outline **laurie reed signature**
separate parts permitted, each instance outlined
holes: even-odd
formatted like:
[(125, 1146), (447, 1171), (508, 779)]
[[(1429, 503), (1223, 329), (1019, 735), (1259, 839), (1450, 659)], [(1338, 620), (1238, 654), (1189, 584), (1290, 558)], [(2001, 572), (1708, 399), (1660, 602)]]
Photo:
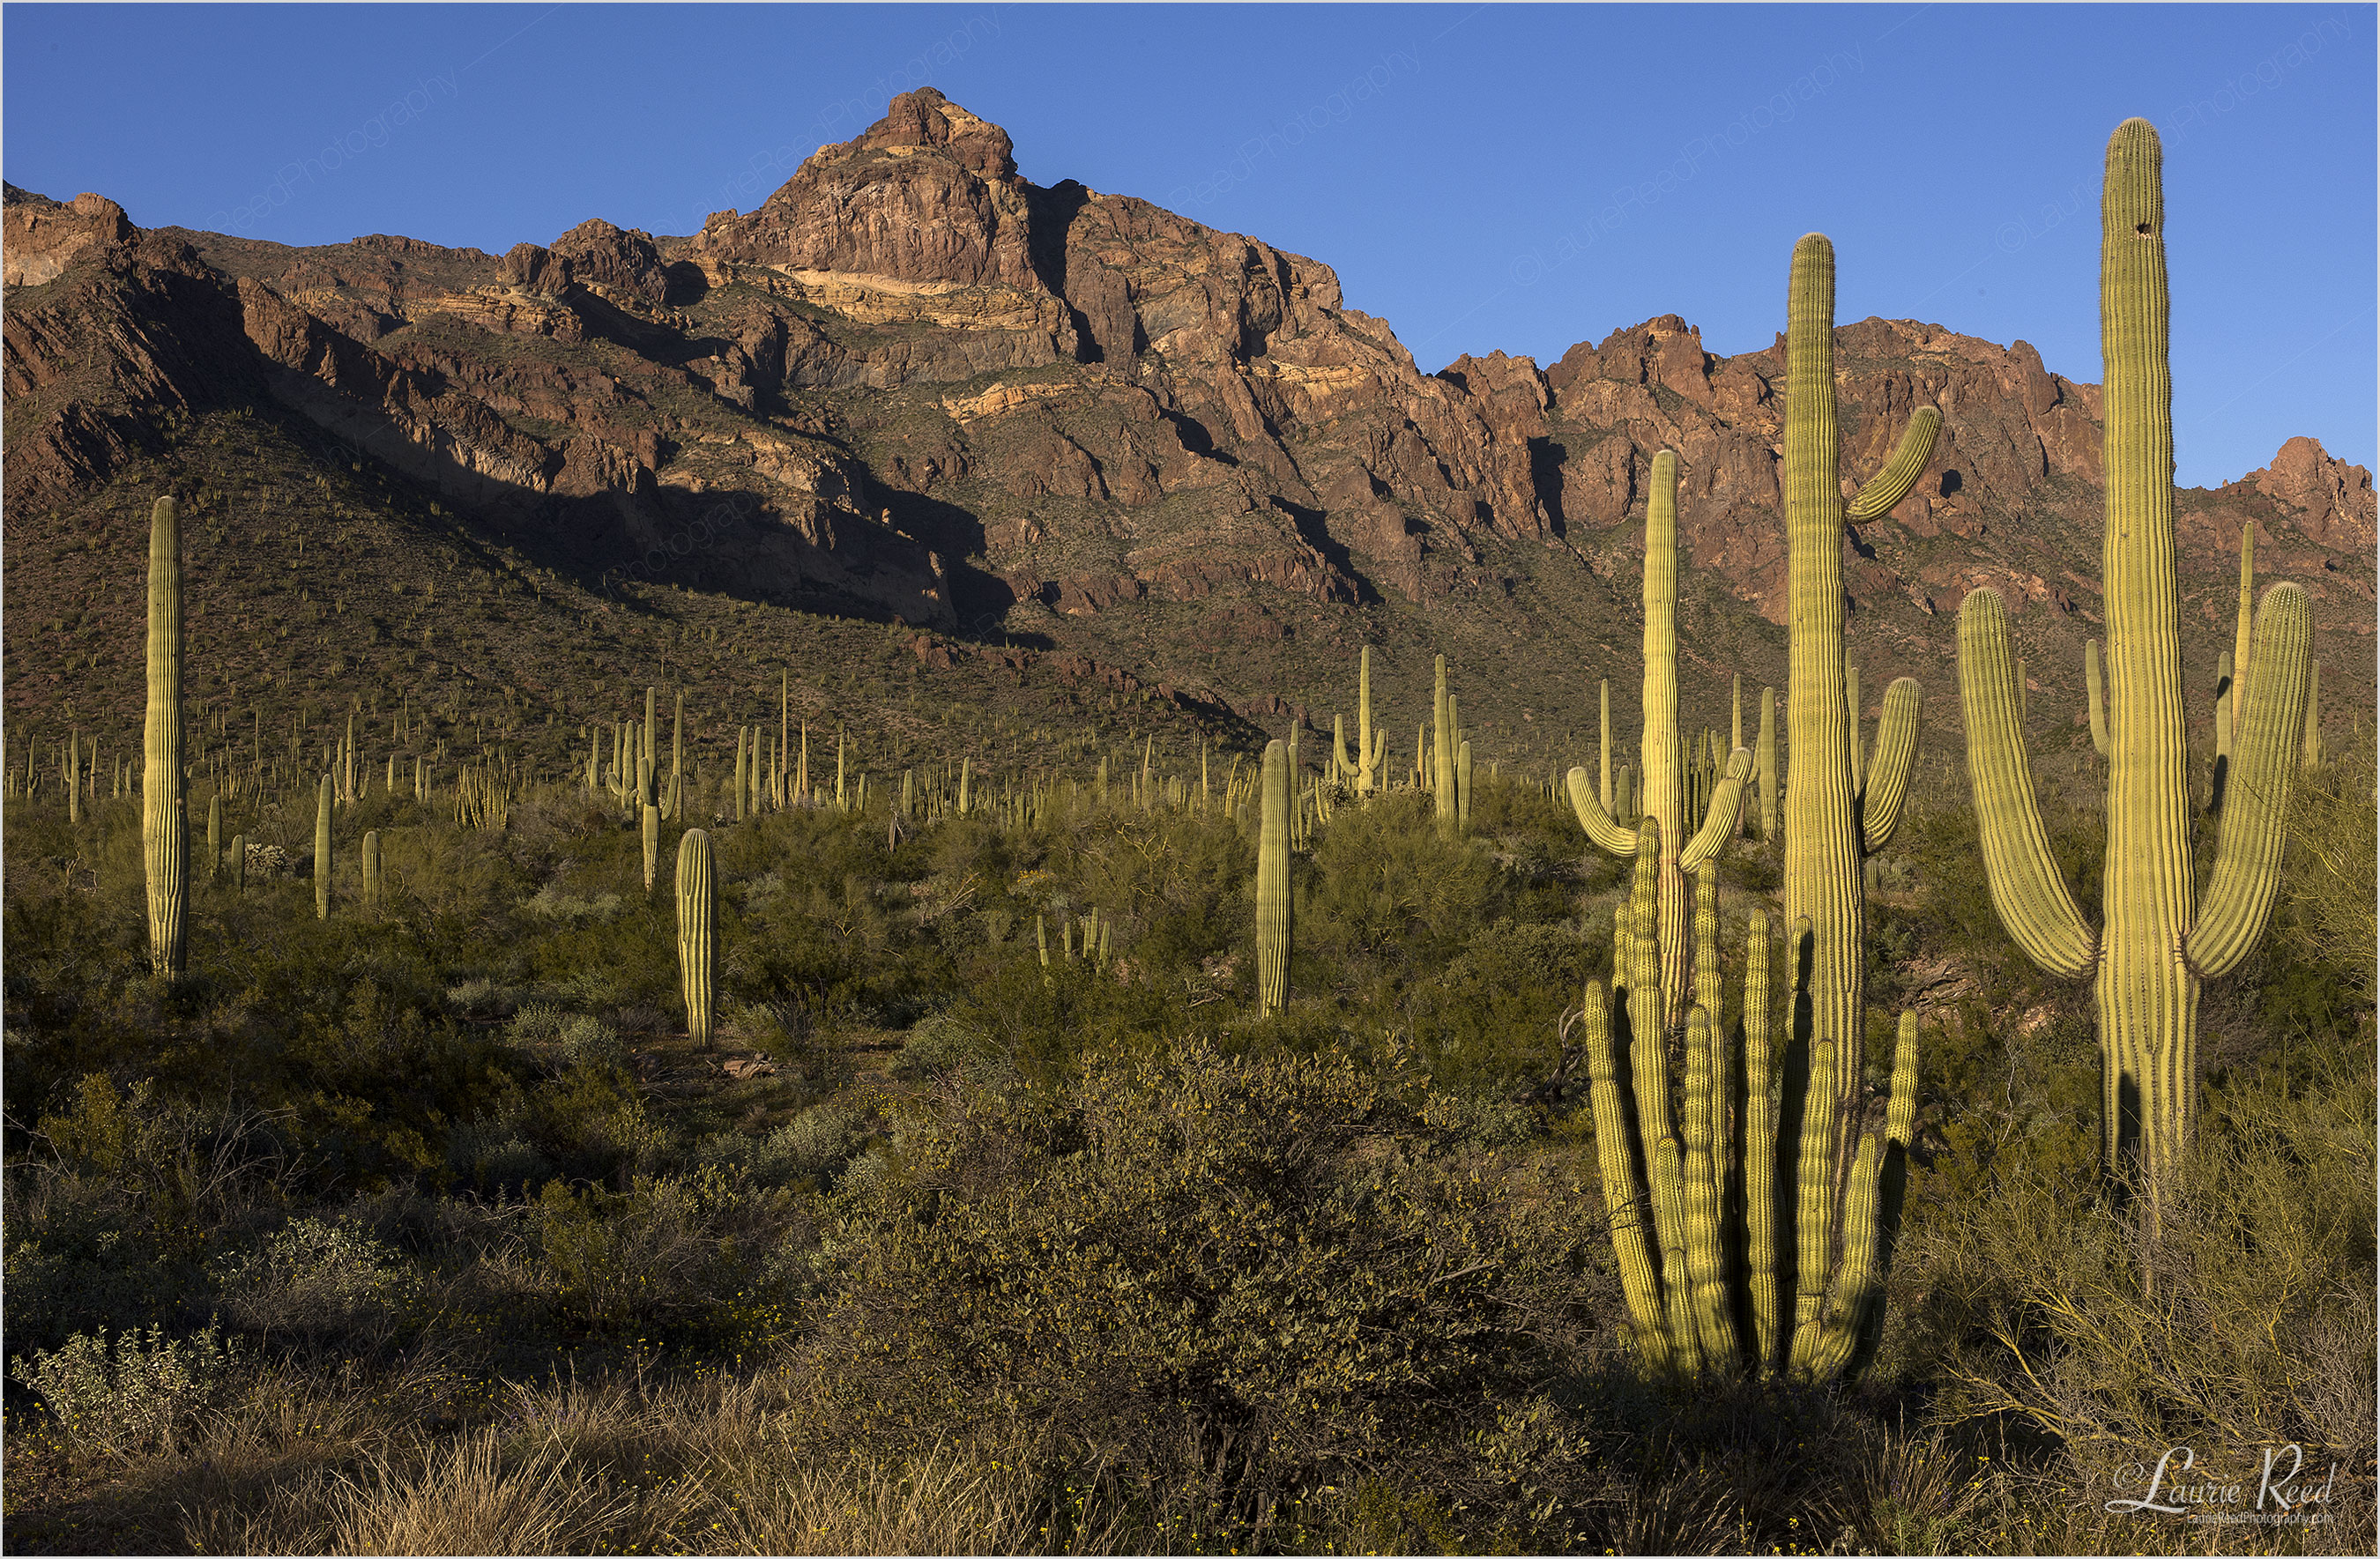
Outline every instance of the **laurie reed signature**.
[(2188, 1445), (2168, 1447), (2154, 1467), (2131, 1462), (2117, 1468), (2113, 1482), (2117, 1489), (2146, 1486), (2138, 1497), (2117, 1497), (2105, 1502), (2108, 1512), (2184, 1515), (2191, 1520), (2224, 1524), (2325, 1524), (2338, 1464), (2333, 1460), (2315, 1482), (2301, 1445), (2291, 1444), (2263, 1448), (2252, 1503), (2247, 1496), (2249, 1480), (2200, 1469), (2196, 1451)]

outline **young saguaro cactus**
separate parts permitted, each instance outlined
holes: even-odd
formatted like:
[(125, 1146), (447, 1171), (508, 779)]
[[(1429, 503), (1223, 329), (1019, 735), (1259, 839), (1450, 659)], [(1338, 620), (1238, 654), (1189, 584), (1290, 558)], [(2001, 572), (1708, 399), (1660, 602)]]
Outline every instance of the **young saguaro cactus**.
[(187, 896), (187, 829), (182, 731), (183, 618), (181, 598), (181, 556), (177, 507), (173, 497), (160, 497), (152, 507), (148, 598), (147, 680), (142, 797), (142, 840), (152, 972), (169, 980), (183, 973)]
[(1291, 865), (1292, 779), (1287, 750), (1283, 743), (1275, 739), (1266, 747), (1261, 776), (1261, 816), (1258, 845), (1256, 918), (1257, 980), (1260, 1015), (1269, 1015), (1285, 1005), (1292, 943)]
[(2085, 923), (2051, 855), (2030, 772), (2002, 598), (1986, 588), (1965, 598), (1959, 624), (1961, 707), (1967, 731), (1969, 770), (1989, 888), (2005, 928), (2034, 963), (2059, 977), (2094, 976), (2103, 1070), (2102, 1161), (2111, 1171), (2137, 1162), (2145, 1168), (2152, 1224), (2192, 1136), (2198, 1082), (2195, 1028), (2201, 983), (2236, 969), (2265, 931), (2277, 886), (2306, 699), (2310, 627), (2305, 592), (2289, 582), (2269, 588), (2254, 616), (2244, 723), (2233, 746), (2212, 883), (2203, 906), (2194, 898), (2190, 828), (2192, 793), (2173, 523), (2171, 389), (2159, 139), (2152, 125), (2135, 117), (2117, 127), (2107, 147), (2102, 205), (2101, 317), (2105, 377), (2103, 566), (2107, 625), (2107, 841), (2099, 931)]
[(682, 837), (676, 859), (677, 947), (689, 1036), (706, 1050), (710, 1045), (716, 959), (715, 939), (715, 894), (710, 840), (706, 831), (693, 828)]
[(1678, 726), (1677, 643), (1675, 626), (1677, 578), (1676, 510), (1677, 465), (1674, 453), (1664, 449), (1654, 457), (1647, 502), (1643, 592), (1644, 605), (1641, 768), (1634, 777), (1630, 800), (1651, 828), (1632, 828), (1615, 820), (1603, 804), (1598, 787), (1584, 767), (1572, 767), (1566, 778), (1570, 798), (1585, 831), (1598, 847), (1622, 859), (1633, 857), (1647, 840), (1663, 852), (1658, 864), (1659, 979), (1667, 1012), (1682, 1022), (1688, 964), (1686, 875), (1717, 853), (1733, 833), (1752, 761), (1749, 752), (1736, 751), (1715, 786), (1702, 826), (1687, 837), (1687, 752)]
[(1372, 706), (1370, 674), (1370, 647), (1365, 646), (1360, 649), (1355, 785), (1358, 794), (1367, 796), (1383, 782), (1378, 769), (1385, 757), (1386, 728), (1375, 729)]
[(328, 920), (331, 901), (333, 777), (326, 771), (319, 782), (315, 836), (314, 871), (318, 919)]

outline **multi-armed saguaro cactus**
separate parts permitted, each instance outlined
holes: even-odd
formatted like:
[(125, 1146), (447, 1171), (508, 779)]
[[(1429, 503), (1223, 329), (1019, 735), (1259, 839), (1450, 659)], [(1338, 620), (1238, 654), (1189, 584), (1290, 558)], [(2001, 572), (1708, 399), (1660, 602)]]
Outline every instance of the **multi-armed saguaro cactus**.
[(1292, 777), (1286, 744), (1276, 739), (1267, 745), (1261, 773), (1256, 923), (1259, 1015), (1269, 1015), (1285, 1005), (1292, 943), (1291, 846)]
[(2107, 148), (2102, 207), (2101, 314), (2105, 380), (2103, 567), (2107, 626), (2107, 845), (2099, 932), (2085, 924), (2048, 848), (2023, 743), (2003, 600), (1990, 589), (1969, 594), (1960, 613), (1960, 668), (1970, 774), (1989, 887), (2005, 928), (2037, 966), (2063, 977), (2095, 974), (2103, 1069), (2103, 1161), (2112, 1168), (2144, 1160), (2152, 1219), (2191, 1136), (2197, 1091), (2196, 1010), (2202, 981), (2234, 970), (2264, 933), (2277, 885), (2306, 694), (2310, 626), (2305, 594), (2292, 583), (2271, 586), (2255, 616), (2243, 726), (2234, 745), (2213, 876), (2204, 905), (2195, 904), (2190, 835), (2191, 793), (2173, 524), (2171, 391), (2159, 140), (2152, 125), (2135, 117), (2117, 127)]
[(715, 966), (715, 900), (710, 840), (705, 830), (692, 829), (682, 837), (676, 861), (677, 946), (689, 1036), (707, 1050), (710, 1044)]
[[(1818, 1380), (1855, 1368), (1872, 1345), (1915, 1105), (1916, 1025), (1904, 1014), (1885, 1133), (1863, 1139), (1854, 1154), (1864, 1034), (1862, 859), (1894, 832), (1914, 751), (1917, 686), (1905, 678), (1893, 683), (1864, 787), (1854, 780), (1842, 654), (1841, 545), (1846, 518), (1880, 515), (1904, 496), (1925, 466), (1940, 417), (1922, 406), (1885, 471), (1846, 508), (1840, 494), (1832, 352), (1833, 254), (1824, 236), (1809, 235), (1795, 247), (1790, 296), (1784, 483), (1791, 596), (1790, 731), (1794, 757), (1786, 793), (1785, 894), (1791, 934), (1792, 1035), (1780, 1058), (1772, 1031), (1767, 917), (1755, 914), (1747, 950), (1742, 1173), (1731, 1162), (1733, 1083), (1720, 1022), (1715, 873), (1698, 857), (1693, 1004), (1685, 1015), (1685, 1111), (1673, 1127), (1664, 1053), (1674, 1022), (1670, 959), (1685, 945), (1661, 900), (1663, 827), (1651, 802), (1632, 842), (1637, 864), (1632, 911), (1615, 929), (1615, 979), (1624, 969), (1629, 996), (1619, 1048), (1600, 988), (1588, 986), (1585, 1026), (1604, 1184), (1633, 1322), (1648, 1362), (1694, 1375), (1736, 1368)], [(1610, 823), (1587, 807), (1584, 771), (1572, 771), (1571, 793), (1591, 832)], [(1632, 1141), (1617, 1057), (1624, 1049), (1634, 1108)], [(1749, 755), (1737, 753), (1729, 781), (1739, 796)], [(1654, 560), (1648, 550), (1648, 620), (1654, 613)], [(1754, 1335), (1741, 1335), (1738, 1312), (1752, 1316)], [(1647, 665), (1661, 648), (1647, 627)]]
[(1360, 795), (1369, 795), (1381, 782), (1378, 768), (1385, 756), (1386, 730), (1374, 727), (1369, 671), (1370, 649), (1366, 645), (1359, 652), (1359, 682), (1355, 761), (1355, 789)]
[(1688, 963), (1686, 874), (1715, 855), (1733, 832), (1751, 757), (1741, 750), (1730, 755), (1724, 776), (1714, 787), (1707, 815), (1690, 840), (1686, 838), (1686, 752), (1679, 731), (1676, 632), (1676, 456), (1665, 449), (1655, 455), (1648, 495), (1643, 589), (1644, 606), (1641, 767), (1633, 803), (1652, 828), (1641, 832), (1615, 821), (1601, 801), (1599, 788), (1583, 767), (1570, 769), (1567, 781), (1571, 799), (1584, 828), (1597, 846), (1621, 858), (1633, 857), (1646, 840), (1657, 843), (1660, 983), (1667, 1013), (1682, 1018)]
[(147, 703), (144, 729), (142, 834), (152, 970), (171, 979), (182, 973), (187, 899), (187, 826), (182, 754), (181, 682), (183, 641), (179, 529), (176, 500), (162, 496), (152, 507), (147, 632)]

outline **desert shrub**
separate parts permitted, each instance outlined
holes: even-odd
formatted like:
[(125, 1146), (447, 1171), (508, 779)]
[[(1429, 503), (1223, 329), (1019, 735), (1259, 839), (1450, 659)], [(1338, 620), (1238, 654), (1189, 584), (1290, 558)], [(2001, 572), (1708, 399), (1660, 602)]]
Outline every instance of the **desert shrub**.
[(349, 1220), (310, 1217), (293, 1219), (261, 1243), (213, 1262), (222, 1314), (231, 1324), (271, 1339), (276, 1336), (368, 1348), (387, 1340), (410, 1284), (410, 1275), (395, 1252)]
[(480, 1119), (459, 1123), (447, 1134), (444, 1165), (455, 1179), (486, 1195), (520, 1194), (544, 1183), (552, 1175), (552, 1163), (523, 1136), (516, 1124), (499, 1119)]
[(1096, 1458), (1148, 1481), (1219, 1478), (1252, 1539), (1299, 1493), (1353, 1485), (1363, 1474), (1436, 1488), (1451, 1529), (1539, 1542), (1558, 1531), (1572, 1430), (1546, 1384), (1586, 1354), (1595, 1323), (1596, 1222), (1572, 1187), (1451, 1151), (1449, 1134), (1425, 1118), (1417, 1082), (1363, 1072), (1343, 1056), (1262, 1054), (1232, 1060), (1196, 1045), (1174, 1057), (1133, 1063), (1094, 1062), (1054, 1100), (1030, 1093), (965, 1092), (905, 1120), (885, 1173), (840, 1195), (823, 1250), (832, 1295), (810, 1360), (838, 1385), (836, 1405), (806, 1426), (825, 1444), (856, 1437), (889, 1453), (1025, 1423), (1047, 1430), (1053, 1457)]
[(978, 1068), (990, 1058), (990, 1047), (984, 1034), (945, 1014), (934, 1014), (919, 1020), (910, 1030), (892, 1068), (892, 1076), (905, 1082), (922, 1082), (954, 1071)]
[(145, 1333), (136, 1328), (117, 1333), (112, 1343), (105, 1332), (72, 1335), (60, 1348), (13, 1360), (12, 1374), (39, 1396), (68, 1437), (120, 1457), (154, 1445), (170, 1448), (188, 1420), (227, 1389), (237, 1357), (237, 1345), (225, 1343), (212, 1326), (189, 1336), (173, 1337), (153, 1323)]
[(2296, 1442), (2310, 1452), (2368, 1455), (2374, 1431), (2374, 1149), (2369, 1127), (2375, 1101), (2369, 1054), (2328, 1064), (2312, 1086), (2274, 1064), (2211, 1090), (2181, 1190), (2153, 1231), (2123, 1187), (2101, 1187), (2088, 1163), (2045, 1173), (2014, 1152), (1954, 1216), (1922, 1219), (1913, 1229), (1894, 1284), (1916, 1300), (1903, 1311), (1907, 1347), (1946, 1384), (1938, 1409), (1949, 1417), (2012, 1420), (2065, 1449), (2075, 1477), (2104, 1479), (2113, 1467), (2186, 1444), (2220, 1456), (2247, 1447)]
[(1558, 1031), (1562, 1013), (1575, 1004), (1585, 978), (1609, 971), (1609, 932), (1589, 938), (1573, 925), (1537, 925), (1500, 922), (1477, 929), (1463, 950), (1433, 977), (1413, 982), (1404, 997), (1414, 1033), (1437, 1079), (1449, 1086), (1506, 1088), (1549, 1074), (1561, 1057)]
[(1496, 889), (1496, 872), (1485, 851), (1437, 838), (1424, 797), (1400, 792), (1377, 798), (1369, 806), (1342, 810), (1316, 838), (1309, 873), (1302, 873), (1297, 927), (1299, 949), (1321, 961), (1378, 961), (1415, 973), (1435, 971), (1455, 957), (1489, 914)]

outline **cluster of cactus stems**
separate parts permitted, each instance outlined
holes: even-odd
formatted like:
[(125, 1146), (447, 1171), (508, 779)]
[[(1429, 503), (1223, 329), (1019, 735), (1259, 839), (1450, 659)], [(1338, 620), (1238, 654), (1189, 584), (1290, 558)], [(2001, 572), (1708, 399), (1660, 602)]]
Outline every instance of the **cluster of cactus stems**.
[[(2099, 929), (2085, 922), (2051, 853), (2033, 785), (2004, 604), (1996, 591), (1976, 590), (1962, 603), (1959, 627), (1960, 673), (1971, 783), (1991, 892), (2004, 926), (2031, 961), (2053, 975), (2094, 978), (2103, 1073), (2102, 1158), (2111, 1172), (2142, 1171), (2153, 1230), (2171, 1176), (2190, 1145), (2197, 1097), (2196, 1012), (2202, 982), (2234, 970), (2263, 936), (2277, 884), (2286, 818), (2305, 741), (2310, 628), (2305, 592), (2287, 582), (2267, 589), (2245, 636), (2248, 673), (2228, 694), (2239, 729), (2217, 714), (2225, 792), (2212, 880), (2202, 905), (2192, 879), (2190, 767), (2173, 527), (2173, 449), (2160, 141), (2149, 122), (2132, 118), (2118, 127), (2108, 144), (2102, 202), (2101, 314), (2105, 380), (2105, 715), (2094, 695), (2094, 737), (2107, 764), (2107, 840)], [(2243, 598), (2252, 574), (2252, 543), (2242, 538)]]
[(1645, 1362), (1656, 1372), (1689, 1377), (1744, 1374), (1824, 1381), (1858, 1370), (1873, 1353), (1881, 1329), (1883, 1287), (1900, 1215), (1916, 1101), (1917, 1044), (1914, 1015), (1902, 1014), (1883, 1131), (1863, 1135), (1846, 1168), (1840, 1158), (1845, 1137), (1824, 1106), (1846, 1068), (1857, 1079), (1859, 1051), (1820, 1040), (1804, 1025), (1814, 959), (1807, 923), (1796, 923), (1789, 940), (1791, 1033), (1777, 1030), (1767, 914), (1750, 915), (1742, 1009), (1732, 1039), (1722, 1017), (1715, 865), (1706, 862), (1696, 870), (1694, 993), (1685, 1019), (1683, 1086), (1673, 1109), (1665, 1037), (1673, 1026), (1661, 986), (1658, 899), (1659, 852), (1649, 838), (1636, 855), (1633, 894), (1617, 916), (1612, 997), (1590, 982), (1581, 1015), (1601, 1183), (1633, 1329)]

